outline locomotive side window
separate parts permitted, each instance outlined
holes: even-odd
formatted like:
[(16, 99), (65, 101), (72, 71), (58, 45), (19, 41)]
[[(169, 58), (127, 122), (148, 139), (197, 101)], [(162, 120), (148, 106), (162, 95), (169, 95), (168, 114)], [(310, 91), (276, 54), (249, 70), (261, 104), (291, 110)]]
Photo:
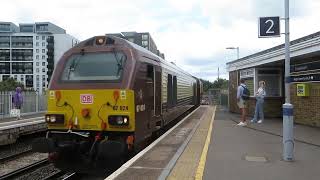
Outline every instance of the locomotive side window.
[(147, 78), (153, 80), (154, 74), (153, 70), (153, 66), (151, 65), (147, 65)]
[(122, 74), (126, 60), (126, 56), (122, 53), (118, 52), (110, 52), (106, 53), (95, 53), (77, 54), (72, 56), (68, 59), (66, 63), (62, 74), (60, 78), (63, 81), (109, 81), (119, 80)]

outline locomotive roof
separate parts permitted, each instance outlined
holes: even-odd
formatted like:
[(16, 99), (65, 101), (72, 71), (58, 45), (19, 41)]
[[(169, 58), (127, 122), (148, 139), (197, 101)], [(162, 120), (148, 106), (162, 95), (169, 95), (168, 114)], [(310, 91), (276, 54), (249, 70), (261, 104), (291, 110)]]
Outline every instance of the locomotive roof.
[(123, 45), (133, 49), (139, 52), (141, 52), (145, 55), (149, 55), (148, 56), (144, 56), (146, 57), (160, 63), (160, 64), (168, 66), (172, 68), (180, 71), (187, 75), (191, 76), (196, 79), (199, 79), (179, 67), (175, 64), (164, 59), (148, 50), (138, 45), (127, 40), (116, 36), (110, 35), (106, 35), (104, 36), (95, 36), (79, 43), (75, 48), (81, 48), (93, 45), (97, 37), (103, 37), (110, 38), (115, 41), (114, 42), (115, 45)]

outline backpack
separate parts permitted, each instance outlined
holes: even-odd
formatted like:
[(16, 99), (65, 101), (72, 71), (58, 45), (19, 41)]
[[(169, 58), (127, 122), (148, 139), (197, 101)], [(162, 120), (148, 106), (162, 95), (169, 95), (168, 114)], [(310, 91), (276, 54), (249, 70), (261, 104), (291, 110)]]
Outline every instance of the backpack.
[(248, 88), (244, 86), (241, 87), (243, 87), (243, 91), (242, 96), (241, 96), (243, 100), (248, 100), (250, 97), (250, 92)]

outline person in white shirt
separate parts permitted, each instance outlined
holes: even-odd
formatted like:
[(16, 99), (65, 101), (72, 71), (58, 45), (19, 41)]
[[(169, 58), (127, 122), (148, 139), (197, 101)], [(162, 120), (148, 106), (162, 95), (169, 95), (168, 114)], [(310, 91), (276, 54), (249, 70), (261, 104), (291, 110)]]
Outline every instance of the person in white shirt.
[(253, 123), (262, 123), (264, 120), (264, 114), (263, 110), (264, 98), (266, 95), (265, 86), (265, 82), (263, 81), (259, 81), (259, 87), (257, 91), (255, 97), (256, 95), (256, 104), (254, 118), (250, 121)]

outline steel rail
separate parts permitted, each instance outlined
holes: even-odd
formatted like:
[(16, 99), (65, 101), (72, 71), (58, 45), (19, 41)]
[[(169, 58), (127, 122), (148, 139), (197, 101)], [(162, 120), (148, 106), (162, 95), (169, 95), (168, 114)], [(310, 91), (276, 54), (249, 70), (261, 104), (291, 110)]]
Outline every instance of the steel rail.
[(4, 175), (0, 176), (0, 180), (5, 179), (14, 179), (16, 177), (20, 176), (25, 173), (31, 170), (36, 169), (42, 166), (49, 164), (49, 162), (47, 158), (42, 160), (41, 160), (35, 163), (25, 166), (21, 168), (8, 173)]

